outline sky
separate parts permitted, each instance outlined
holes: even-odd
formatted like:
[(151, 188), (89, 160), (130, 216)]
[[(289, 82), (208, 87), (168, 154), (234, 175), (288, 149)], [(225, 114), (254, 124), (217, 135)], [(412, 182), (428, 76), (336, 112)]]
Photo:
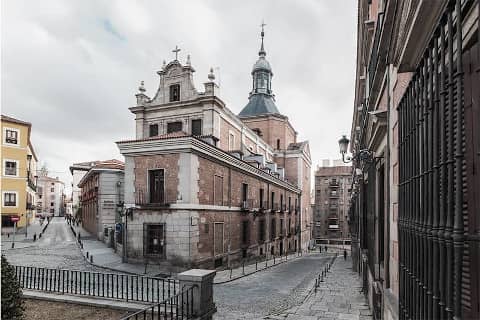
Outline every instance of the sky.
[(69, 187), (72, 179), (68, 168), (72, 163), (116, 158), (123, 160), (114, 141), (135, 137), (134, 116), (127, 108), (134, 106), (140, 80), (144, 80), (148, 95), (152, 97), (158, 86), (158, 72), (163, 64), (174, 59), (173, 49), (178, 45), (180, 62), (184, 63), (188, 53), (195, 71), (194, 78), (197, 89), (202, 92), (210, 67), (214, 68), (220, 87), (220, 97), (235, 114), (246, 105), (251, 87), (251, 69), (257, 58), (260, 45), (260, 23), (265, 22), (265, 49), (274, 73), (272, 87), (280, 113), (287, 116), (298, 133), (298, 140), (309, 140), (314, 169), (323, 159), (339, 159), (338, 138), (350, 131), (353, 105), (356, 45), (356, 0), (257, 0), (227, 1), (223, 0), (185, 1), (84, 0), (80, 1), (56, 0), (40, 1), (6, 0), (1, 2), (1, 113), (32, 123), (32, 142), (41, 164), (47, 166), (51, 176), (59, 176)]

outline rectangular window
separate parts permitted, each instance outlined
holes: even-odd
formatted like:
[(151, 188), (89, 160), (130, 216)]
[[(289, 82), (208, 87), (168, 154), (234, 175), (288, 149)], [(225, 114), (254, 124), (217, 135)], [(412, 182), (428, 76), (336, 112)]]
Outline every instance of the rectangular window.
[(162, 257), (164, 253), (165, 225), (163, 224), (144, 224), (144, 251), (146, 255), (162, 255)]
[(260, 207), (263, 209), (267, 209), (265, 208), (266, 206), (264, 204), (264, 189), (262, 188), (260, 188), (259, 195)]
[(51, 188), (50, 191), (53, 192), (56, 190), (53, 188)]
[(271, 207), (270, 207), (272, 210), (275, 209), (274, 206), (275, 196), (275, 192), (271, 192)]
[(231, 151), (235, 150), (235, 135), (232, 133), (229, 134), (228, 147), (229, 147), (229, 151)]
[(247, 201), (248, 195), (248, 184), (244, 183), (242, 183), (242, 201)]
[(274, 218), (272, 219), (271, 220), (270, 235), (270, 239), (273, 240), (275, 239), (276, 235), (276, 222)]
[(224, 226), (223, 222), (215, 222), (214, 225), (214, 254), (216, 255), (223, 254), (224, 252)]
[(259, 242), (264, 242), (265, 240), (265, 234), (266, 224), (264, 219), (263, 219), (259, 221), (259, 235), (258, 240), (259, 238)]
[(50, 209), (50, 213), (54, 213), (54, 209)]
[(280, 197), (280, 204), (282, 211), (283, 209), (283, 203), (284, 205), (283, 200), (283, 194), (281, 194)]
[(244, 244), (248, 244), (249, 240), (249, 222), (250, 221), (246, 220), (242, 222), (242, 243)]
[(5, 170), (4, 175), (7, 176), (17, 176), (17, 170), (18, 168), (17, 161), (13, 161), (5, 160), (4, 164)]
[(174, 84), (170, 86), (170, 102), (179, 101), (180, 101), (180, 84)]
[(6, 207), (16, 207), (17, 205), (17, 194), (14, 192), (4, 192), (3, 195), (3, 206)]
[(202, 135), (202, 120), (200, 119), (195, 119), (191, 121), (191, 134), (195, 136)]
[(149, 137), (153, 137), (158, 136), (158, 124), (153, 124), (149, 125)]
[(52, 208), (54, 206), (54, 202), (51, 202), (50, 205)]
[(11, 144), (19, 144), (18, 137), (18, 131), (14, 129), (5, 129), (5, 142)]
[(150, 203), (154, 203), (165, 204), (165, 192), (164, 188), (165, 182), (165, 176), (164, 169), (160, 169), (156, 170), (149, 170), (149, 187)]
[(223, 202), (223, 177), (215, 175), (214, 178), (214, 204), (218, 206), (220, 206), (224, 205)]
[(181, 121), (177, 121), (175, 122), (171, 122), (167, 124), (167, 133), (177, 132), (182, 131), (182, 123)]

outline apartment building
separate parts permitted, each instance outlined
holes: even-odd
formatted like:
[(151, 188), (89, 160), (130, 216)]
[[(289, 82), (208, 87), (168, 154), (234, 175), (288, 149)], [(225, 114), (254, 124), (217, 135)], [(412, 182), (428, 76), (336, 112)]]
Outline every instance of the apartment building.
[(46, 172), (40, 172), (38, 177), (37, 184), (37, 204), (36, 209), (38, 214), (41, 214), (45, 216), (63, 216), (65, 213), (65, 187), (64, 182), (60, 181), (58, 177), (49, 177)]
[(12, 227), (15, 221), (18, 217), (17, 227), (24, 227), (31, 223), (35, 217), (36, 168), (38, 160), (30, 139), (32, 124), (27, 122), (4, 115), (1, 115), (1, 130), (2, 134), (1, 157), (1, 207), (2, 227)]

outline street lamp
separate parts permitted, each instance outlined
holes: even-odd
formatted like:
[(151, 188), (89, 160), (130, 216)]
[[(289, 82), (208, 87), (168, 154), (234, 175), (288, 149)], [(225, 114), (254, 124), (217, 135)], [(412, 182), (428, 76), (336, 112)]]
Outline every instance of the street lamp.
[(362, 149), (357, 153), (354, 154), (353, 157), (346, 155), (346, 154), (348, 150), (348, 146), (350, 141), (345, 134), (338, 140), (340, 152), (342, 155), (342, 161), (345, 163), (349, 163), (353, 161), (354, 160), (358, 160), (364, 162), (372, 162), (373, 160), (373, 153), (367, 149)]

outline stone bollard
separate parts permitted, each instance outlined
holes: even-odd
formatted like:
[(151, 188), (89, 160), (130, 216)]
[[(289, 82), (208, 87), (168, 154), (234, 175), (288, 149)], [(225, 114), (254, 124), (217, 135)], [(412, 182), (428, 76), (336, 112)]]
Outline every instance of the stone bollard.
[(193, 315), (195, 319), (206, 320), (210, 320), (217, 309), (213, 300), (213, 282), (216, 272), (215, 270), (192, 269), (176, 275), (180, 285), (180, 290), (184, 290), (193, 286)]

